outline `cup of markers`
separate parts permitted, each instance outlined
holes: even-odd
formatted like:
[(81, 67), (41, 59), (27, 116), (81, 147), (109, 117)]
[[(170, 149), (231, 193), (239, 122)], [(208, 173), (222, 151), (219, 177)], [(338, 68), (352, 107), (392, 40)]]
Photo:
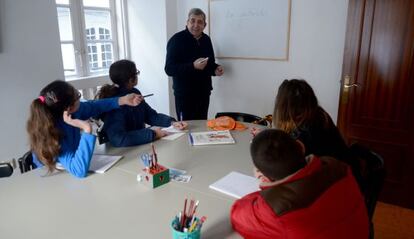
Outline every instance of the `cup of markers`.
[(173, 221), (171, 222), (171, 226), (173, 239), (200, 239), (201, 235), (201, 228), (203, 224), (207, 217), (204, 216), (200, 218), (195, 215), (195, 213), (199, 203), (199, 201), (192, 200), (190, 201), (188, 211), (186, 207), (187, 205), (187, 199), (185, 199), (184, 210), (174, 217)]

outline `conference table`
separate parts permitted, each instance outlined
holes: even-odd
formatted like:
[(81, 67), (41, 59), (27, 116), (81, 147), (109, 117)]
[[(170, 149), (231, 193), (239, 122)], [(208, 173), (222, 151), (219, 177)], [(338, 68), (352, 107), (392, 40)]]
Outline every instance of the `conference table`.
[[(143, 153), (151, 152), (151, 144), (132, 147), (114, 148), (107, 144), (97, 146), (94, 153), (112, 155), (121, 155), (125, 156), (104, 174), (91, 174), (83, 179), (78, 179), (65, 172), (56, 172), (51, 175), (46, 175), (46, 169), (36, 169), (21, 175), (15, 172), (12, 177), (0, 179), (0, 237), (9, 239), (18, 238), (58, 238), (62, 239), (71, 238), (172, 238), (171, 221), (183, 208), (184, 198), (200, 200), (196, 215), (208, 217), (201, 230), (201, 238), (242, 238), (231, 227), (229, 215), (231, 206), (236, 199), (209, 188), (210, 185), (232, 171), (236, 171), (247, 175), (253, 175), (249, 147), (252, 138), (248, 130), (231, 132), (236, 144), (199, 146), (191, 146), (188, 140), (188, 133), (175, 140), (159, 140), (154, 142), (159, 164), (168, 167), (185, 170), (192, 177), (189, 183), (172, 181), (155, 189), (150, 188), (137, 181), (137, 174), (144, 168), (138, 157)], [(191, 132), (207, 131), (206, 121), (188, 121)], [(262, 126), (246, 124), (249, 128)]]

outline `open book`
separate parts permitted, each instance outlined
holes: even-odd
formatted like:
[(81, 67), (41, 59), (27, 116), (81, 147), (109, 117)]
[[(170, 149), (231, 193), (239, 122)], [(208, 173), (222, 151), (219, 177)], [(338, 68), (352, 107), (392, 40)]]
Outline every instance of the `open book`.
[(124, 156), (117, 156), (105, 155), (93, 154), (90, 165), (89, 170), (90, 171), (101, 174), (105, 172), (110, 168)]
[(209, 188), (213, 189), (220, 192), (239, 199), (246, 195), (259, 190), (259, 182), (256, 178), (249, 176), (236, 172), (231, 172), (225, 176), (209, 186)]
[(196, 146), (199, 145), (206, 145), (227, 144), (234, 144), (235, 142), (229, 130), (225, 130), (221, 131), (213, 131), (197, 132), (193, 132), (189, 133), (189, 140), (191, 144)]

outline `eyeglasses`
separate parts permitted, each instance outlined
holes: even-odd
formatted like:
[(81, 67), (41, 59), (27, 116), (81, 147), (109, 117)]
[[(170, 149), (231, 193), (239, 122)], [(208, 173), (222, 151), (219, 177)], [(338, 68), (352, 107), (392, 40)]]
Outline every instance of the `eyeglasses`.
[(81, 92), (77, 91), (74, 93), (76, 94), (76, 98), (77, 100), (81, 98), (82, 96)]
[(75, 95), (74, 98), (74, 103), (79, 100), (82, 96), (81, 92), (80, 92), (77, 90), (75, 90), (74, 95)]

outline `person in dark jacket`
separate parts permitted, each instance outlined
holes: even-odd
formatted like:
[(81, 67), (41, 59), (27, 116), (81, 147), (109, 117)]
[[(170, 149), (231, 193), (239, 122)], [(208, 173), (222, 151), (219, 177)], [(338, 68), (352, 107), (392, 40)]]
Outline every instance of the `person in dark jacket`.
[(165, 72), (173, 78), (173, 86), (175, 98), (175, 102), (177, 117), (184, 118), (180, 120), (186, 120), (207, 119), (210, 99), (210, 95), (212, 88), (211, 76), (219, 76), (223, 75), (224, 71), (223, 67), (215, 63), (215, 57), (210, 37), (203, 32), (206, 26), (206, 18), (205, 13), (200, 9), (194, 8), (189, 11), (186, 29), (177, 33), (171, 37), (167, 44), (167, 51), (165, 67)]
[[(138, 94), (142, 102), (138, 105), (134, 107), (124, 106), (117, 110), (114, 110), (101, 116), (104, 121), (104, 125), (103, 130), (106, 134), (111, 144), (116, 147), (134, 146), (148, 143), (167, 135), (168, 133), (159, 127), (168, 127), (172, 125), (177, 129), (186, 129), (187, 123), (182, 121), (178, 122), (173, 118), (164, 114), (158, 113), (147, 104), (144, 99), (139, 90), (134, 87), (137, 85), (139, 72), (134, 62), (127, 60), (121, 60), (113, 63), (110, 67), (109, 74), (111, 79), (114, 84), (110, 85), (106, 85), (101, 88), (97, 95), (98, 99), (117, 96), (121, 96), (132, 93)], [(147, 128), (146, 124), (153, 126), (161, 126)]]
[(250, 149), (252, 159), (256, 168), (255, 173), (260, 182), (261, 191), (254, 192), (236, 201), (231, 210), (231, 222), (234, 229), (245, 239), (302, 238), (331, 239), (331, 238), (346, 239), (350, 238), (361, 239), (368, 238), (369, 228), (369, 221), (363, 197), (349, 167), (345, 163), (330, 157), (319, 157), (312, 155), (305, 158), (303, 144), (295, 140), (285, 132), (273, 128), (260, 132), (253, 140)]

